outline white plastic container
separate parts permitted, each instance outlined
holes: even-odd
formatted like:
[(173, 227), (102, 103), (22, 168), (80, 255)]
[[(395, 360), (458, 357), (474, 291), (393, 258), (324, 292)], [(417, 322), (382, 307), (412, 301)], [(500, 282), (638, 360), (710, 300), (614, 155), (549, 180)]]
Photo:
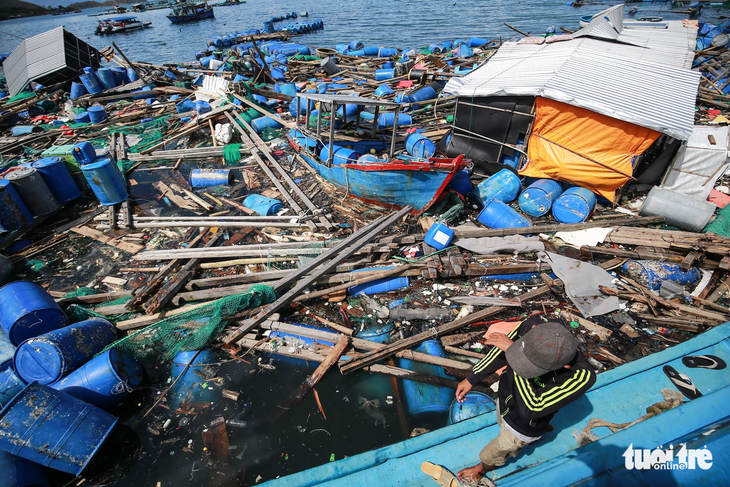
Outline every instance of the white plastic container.
[(666, 218), (665, 223), (688, 231), (701, 232), (709, 222), (715, 211), (717, 205), (704, 201), (670, 190), (654, 186), (650, 191), (640, 211), (641, 216), (662, 216)]

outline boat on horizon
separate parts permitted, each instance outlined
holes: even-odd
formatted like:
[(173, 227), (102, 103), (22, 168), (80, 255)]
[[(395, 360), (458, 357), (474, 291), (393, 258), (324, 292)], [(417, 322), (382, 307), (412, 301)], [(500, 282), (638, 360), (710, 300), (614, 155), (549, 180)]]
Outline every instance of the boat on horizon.
[(199, 20), (214, 17), (213, 7), (208, 5), (206, 2), (198, 3), (186, 3), (184, 1), (171, 6), (172, 12), (167, 17), (172, 23), (179, 23)]
[(124, 16), (120, 17), (112, 17), (100, 20), (94, 33), (97, 35), (113, 34), (138, 29), (149, 27), (151, 25), (151, 21), (142, 21), (134, 16)]

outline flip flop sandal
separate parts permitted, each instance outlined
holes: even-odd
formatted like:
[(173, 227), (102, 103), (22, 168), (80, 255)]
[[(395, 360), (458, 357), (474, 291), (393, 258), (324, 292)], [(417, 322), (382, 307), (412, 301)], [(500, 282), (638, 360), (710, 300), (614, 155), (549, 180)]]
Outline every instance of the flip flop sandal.
[(682, 358), (682, 363), (689, 368), (703, 368), (719, 370), (726, 368), (726, 363), (719, 357), (712, 355), (700, 355), (698, 356), (687, 356)]
[(678, 373), (673, 367), (667, 365), (662, 368), (664, 372), (675, 386), (683, 395), (689, 399), (695, 399), (703, 395), (696, 387), (691, 379), (686, 375)]
[(441, 465), (437, 465), (427, 461), (421, 465), (422, 471), (434, 479), (437, 483), (443, 487), (459, 487), (462, 485), (453, 473)]

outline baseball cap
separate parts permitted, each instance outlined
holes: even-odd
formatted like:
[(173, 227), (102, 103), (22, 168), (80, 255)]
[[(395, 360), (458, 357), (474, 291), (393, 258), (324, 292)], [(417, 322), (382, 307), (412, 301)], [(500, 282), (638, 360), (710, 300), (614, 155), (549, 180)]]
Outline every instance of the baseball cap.
[(578, 343), (570, 332), (564, 325), (554, 322), (548, 322), (536, 326), (511, 345), (505, 353), (508, 363), (517, 374), (524, 378), (530, 379), (560, 368), (569, 363), (574, 357), (578, 349)]

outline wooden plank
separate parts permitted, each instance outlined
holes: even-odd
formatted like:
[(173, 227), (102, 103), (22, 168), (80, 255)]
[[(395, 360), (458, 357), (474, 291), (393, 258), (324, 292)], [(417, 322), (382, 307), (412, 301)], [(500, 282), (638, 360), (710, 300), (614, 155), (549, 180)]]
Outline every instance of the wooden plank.
[(605, 342), (612, 334), (612, 330), (610, 330), (594, 323), (584, 318), (574, 314), (566, 310), (561, 310), (559, 314), (561, 317), (569, 322), (573, 321), (578, 323), (586, 329), (600, 338), (600, 340)]
[(109, 245), (129, 253), (135, 254), (144, 249), (144, 246), (124, 241), (119, 238), (103, 234), (101, 231), (84, 226), (78, 226), (70, 229), (72, 232), (91, 238), (104, 244)]

